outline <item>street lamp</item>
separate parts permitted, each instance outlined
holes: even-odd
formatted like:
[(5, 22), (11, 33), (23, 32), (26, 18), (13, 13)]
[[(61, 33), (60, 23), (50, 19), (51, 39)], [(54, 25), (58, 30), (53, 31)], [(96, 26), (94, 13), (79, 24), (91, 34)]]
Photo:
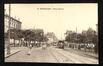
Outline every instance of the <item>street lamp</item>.
[[(10, 53), (10, 18), (9, 19), (9, 29), (8, 27), (9, 32), (8, 37), (8, 41), (7, 52), (8, 56)], [(9, 17), (10, 17), (11, 9), (11, 5), (9, 3)]]

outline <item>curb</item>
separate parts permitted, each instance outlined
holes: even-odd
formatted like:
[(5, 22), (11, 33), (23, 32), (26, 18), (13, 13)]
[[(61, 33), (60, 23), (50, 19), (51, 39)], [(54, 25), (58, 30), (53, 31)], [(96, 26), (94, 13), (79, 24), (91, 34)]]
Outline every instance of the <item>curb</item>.
[(5, 57), (6, 58), (7, 58), (19, 52), (21, 52), (19, 51), (21, 50), (17, 51)]

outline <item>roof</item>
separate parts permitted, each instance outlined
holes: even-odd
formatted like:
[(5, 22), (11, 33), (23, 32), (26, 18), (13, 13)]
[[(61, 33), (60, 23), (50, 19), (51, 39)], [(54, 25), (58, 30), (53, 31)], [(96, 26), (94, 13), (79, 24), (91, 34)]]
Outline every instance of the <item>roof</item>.
[(21, 20), (18, 20), (12, 17), (7, 14), (3, 15), (7, 17), (8, 17), (20, 23), (23, 23), (19, 21)]

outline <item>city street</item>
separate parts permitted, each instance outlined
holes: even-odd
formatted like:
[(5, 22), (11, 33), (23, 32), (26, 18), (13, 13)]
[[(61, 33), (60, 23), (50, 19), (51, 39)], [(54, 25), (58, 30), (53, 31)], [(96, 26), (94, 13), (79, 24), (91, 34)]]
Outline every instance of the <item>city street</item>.
[(99, 47), (98, 34), (98, 20), (97, 16), (98, 12), (98, 5), (97, 3), (89, 4), (79, 4), (78, 2), (78, 5), (74, 4), (33, 4), (13, 4), (9, 3), (11, 4), (5, 4), (4, 13), (5, 11), (4, 18), (4, 22), (2, 23), (5, 23), (4, 38), (5, 41), (3, 45), (5, 46), (4, 49), (5, 53), (4, 51), (5, 62), (23, 62), (42, 63), (60, 63), (85, 64), (99, 64), (98, 52)]
[(44, 63), (42, 62), (49, 63), (73, 63), (88, 64), (98, 64), (98, 60), (93, 58), (89, 58), (85, 56), (83, 56), (74, 52), (69, 51), (71, 50), (67, 51), (63, 50), (64, 49), (55, 48), (54, 46), (50, 46), (50, 47), (45, 48), (47, 49), (42, 49), (42, 47), (36, 48), (38, 47), (33, 47), (31, 53), (31, 55), (27, 55), (27, 54), (29, 50), (28, 48), (22, 48), (24, 49), (19, 52), (5, 59), (5, 62), (37, 62)]

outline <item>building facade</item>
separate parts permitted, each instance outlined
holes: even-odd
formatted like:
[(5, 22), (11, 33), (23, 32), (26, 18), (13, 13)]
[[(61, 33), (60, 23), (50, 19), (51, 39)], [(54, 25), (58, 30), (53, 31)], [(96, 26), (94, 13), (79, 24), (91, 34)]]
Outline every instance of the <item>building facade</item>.
[[(19, 19), (18, 21), (16, 18), (11, 17), (7, 14), (5, 14), (4, 17), (4, 28), (5, 40), (5, 48), (6, 48), (8, 44), (8, 40), (7, 35), (6, 35), (9, 28), (9, 18), (10, 20), (10, 29), (21, 29), (21, 24), (22, 24)], [(14, 43), (14, 40), (12, 39), (10, 39), (10, 42), (11, 44)], [(18, 43), (20, 41), (16, 40), (15, 41), (15, 43)]]
[(7, 33), (9, 26), (9, 18), (10, 20), (10, 29), (21, 29), (21, 24), (23, 24), (19, 21), (21, 20), (18, 20), (15, 18), (8, 16), (10, 15), (5, 14), (4, 17), (4, 23), (5, 21), (4, 26), (4, 33)]

